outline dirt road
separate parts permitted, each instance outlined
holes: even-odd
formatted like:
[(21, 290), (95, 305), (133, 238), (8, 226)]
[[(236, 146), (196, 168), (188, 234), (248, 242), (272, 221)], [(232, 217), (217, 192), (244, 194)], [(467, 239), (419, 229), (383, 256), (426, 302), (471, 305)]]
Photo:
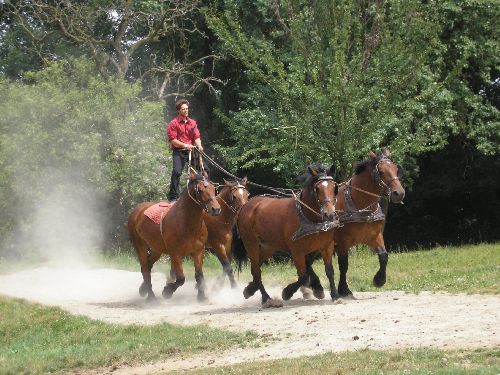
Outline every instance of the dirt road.
[[(204, 354), (194, 358), (182, 358), (135, 368), (125, 367), (115, 369), (114, 374), (147, 374), (169, 369), (188, 369), (204, 366), (218, 366), (262, 359), (311, 355), (324, 352), (366, 349), (380, 349), (410, 347), (467, 348), (500, 346), (500, 296), (486, 295), (455, 295), (425, 292), (417, 295), (391, 291), (375, 293), (355, 293), (357, 299), (334, 304), (329, 300), (305, 300), (300, 293), (280, 309), (261, 309), (259, 292), (247, 301), (242, 297), (243, 280), (236, 290), (225, 287), (209, 294), (209, 303), (198, 304), (193, 282), (188, 282), (178, 290), (171, 300), (164, 300), (160, 295), (166, 276), (157, 273), (153, 274), (153, 286), (158, 298), (158, 303), (148, 304), (137, 294), (141, 279), (140, 273), (109, 269), (77, 269), (67, 270), (42, 267), (36, 269), (0, 276), (0, 294), (60, 307), (68, 311), (108, 322), (124, 324), (132, 323), (151, 324), (164, 321), (175, 324), (204, 324), (214, 327), (238, 331), (253, 330), (263, 337), (271, 337), (275, 340), (265, 341), (258, 348), (233, 350), (229, 357), (220, 352), (212, 355)], [(281, 287), (270, 287), (269, 291), (272, 297), (280, 297)]]

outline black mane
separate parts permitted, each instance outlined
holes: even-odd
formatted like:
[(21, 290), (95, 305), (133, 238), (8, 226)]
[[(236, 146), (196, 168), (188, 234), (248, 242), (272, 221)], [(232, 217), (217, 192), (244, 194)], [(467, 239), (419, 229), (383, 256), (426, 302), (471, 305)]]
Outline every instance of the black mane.
[(355, 175), (359, 175), (369, 167), (374, 168), (378, 164), (380, 160), (385, 159), (387, 159), (387, 155), (386, 157), (382, 152), (378, 152), (375, 158), (370, 158), (366, 160), (356, 163), (354, 173)]
[[(308, 169), (307, 172), (297, 178), (298, 181), (301, 185), (304, 188), (311, 185), (321, 177), (325, 177), (327, 174), (327, 170), (321, 164), (317, 163), (313, 163)], [(311, 174), (309, 169), (315, 169), (319, 172), (314, 176)]]

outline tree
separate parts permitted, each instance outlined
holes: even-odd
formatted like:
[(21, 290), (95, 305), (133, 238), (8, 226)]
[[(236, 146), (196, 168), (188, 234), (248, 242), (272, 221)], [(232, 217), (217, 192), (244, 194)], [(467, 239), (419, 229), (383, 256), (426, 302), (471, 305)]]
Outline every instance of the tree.
[(33, 1), (12, 1), (7, 4), (9, 24), (7, 30), (26, 41), (44, 63), (68, 57), (84, 54), (92, 58), (103, 77), (109, 77), (147, 80), (152, 90), (158, 98), (172, 96), (193, 94), (202, 84), (212, 89), (213, 84), (220, 82), (205, 66), (214, 64), (216, 58), (214, 54), (202, 55), (190, 48), (197, 38), (205, 39), (205, 34), (199, 29), (198, 0), (174, 1), (128, 0), (102, 1), (31, 0)]
[(449, 135), (456, 130), (459, 113), (454, 105), (456, 97), (449, 84), (460, 70), (459, 64), (451, 62), (447, 70), (440, 65), (447, 46), (439, 39), (444, 28), (433, 3), (414, 1), (367, 1), (321, 0), (310, 2), (297, 0), (256, 3), (227, 1), (206, 11), (208, 25), (219, 38), (224, 51), (241, 64), (241, 78), (234, 85), (244, 83), (246, 91), (240, 89), (239, 110), (218, 113), (231, 135), (231, 141), (218, 147), (221, 153), (236, 168), (267, 168), (289, 180), (303, 166), (315, 160), (334, 161), (339, 167), (342, 180), (350, 175), (353, 160), (363, 158), (368, 150), (389, 146), (396, 158), (402, 159), (404, 155), (416, 155), (442, 148), (447, 142)]
[(99, 201), (94, 214), (109, 231), (104, 230), (109, 241), (123, 231), (128, 211), (137, 202), (162, 198), (167, 190), (167, 175), (166, 158), (167, 152), (161, 115), (161, 104), (138, 98), (142, 88), (139, 84), (130, 84), (120, 79), (104, 80), (94, 74), (92, 63), (84, 59), (52, 63), (44, 70), (26, 75), (29, 84), (0, 79), (0, 109), (2, 113), (0, 147), (0, 207), (2, 214), (0, 221), (0, 232), (3, 240), (15, 246), (16, 228), (28, 233), (33, 230), (35, 210), (52, 195), (60, 191), (64, 198), (57, 203), (71, 211), (81, 196), (90, 201)]

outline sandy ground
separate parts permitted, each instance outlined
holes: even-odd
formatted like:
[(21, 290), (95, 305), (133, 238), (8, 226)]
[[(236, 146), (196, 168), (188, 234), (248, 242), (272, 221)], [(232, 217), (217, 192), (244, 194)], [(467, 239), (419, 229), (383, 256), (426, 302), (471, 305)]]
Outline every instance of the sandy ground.
[[(246, 283), (242, 280), (234, 291), (227, 286), (209, 294), (209, 303), (197, 303), (194, 283), (189, 281), (176, 292), (171, 300), (165, 300), (160, 296), (166, 277), (158, 273), (153, 274), (153, 287), (158, 297), (156, 303), (148, 303), (137, 294), (141, 279), (140, 273), (109, 269), (76, 269), (68, 270), (43, 267), (35, 269), (0, 276), (0, 294), (60, 307), (70, 312), (113, 323), (126, 324), (130, 323), (151, 324), (162, 322), (191, 325), (202, 324), (237, 331), (253, 330), (259, 334), (261, 342), (259, 347), (233, 350), (229, 353), (202, 354), (195, 357), (174, 359), (137, 367), (122, 366), (93, 370), (88, 373), (101, 373), (111, 371), (115, 374), (147, 374), (172, 370), (185, 370), (199, 367), (228, 365), (248, 361), (310, 355), (321, 353), (365, 349), (383, 349), (409, 347), (472, 348), (500, 346), (500, 296), (488, 295), (455, 295), (425, 292), (417, 295), (391, 291), (375, 293), (355, 293), (357, 300), (341, 300), (339, 304), (328, 300), (304, 299), (300, 292), (281, 308), (261, 309), (259, 292), (247, 301), (242, 297), (242, 290)], [(281, 287), (269, 287), (271, 297), (280, 297)], [(210, 288), (215, 282), (207, 280)]]

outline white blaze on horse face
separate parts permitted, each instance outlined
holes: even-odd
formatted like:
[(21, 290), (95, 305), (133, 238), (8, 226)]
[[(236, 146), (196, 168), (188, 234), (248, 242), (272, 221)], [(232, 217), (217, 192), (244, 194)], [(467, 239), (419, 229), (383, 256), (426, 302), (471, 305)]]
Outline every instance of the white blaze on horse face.
[(243, 196), (243, 189), (241, 188), (239, 188), (238, 191), (241, 196)]
[(326, 187), (328, 186), (328, 182), (327, 181), (323, 181), (322, 184), (325, 188)]

